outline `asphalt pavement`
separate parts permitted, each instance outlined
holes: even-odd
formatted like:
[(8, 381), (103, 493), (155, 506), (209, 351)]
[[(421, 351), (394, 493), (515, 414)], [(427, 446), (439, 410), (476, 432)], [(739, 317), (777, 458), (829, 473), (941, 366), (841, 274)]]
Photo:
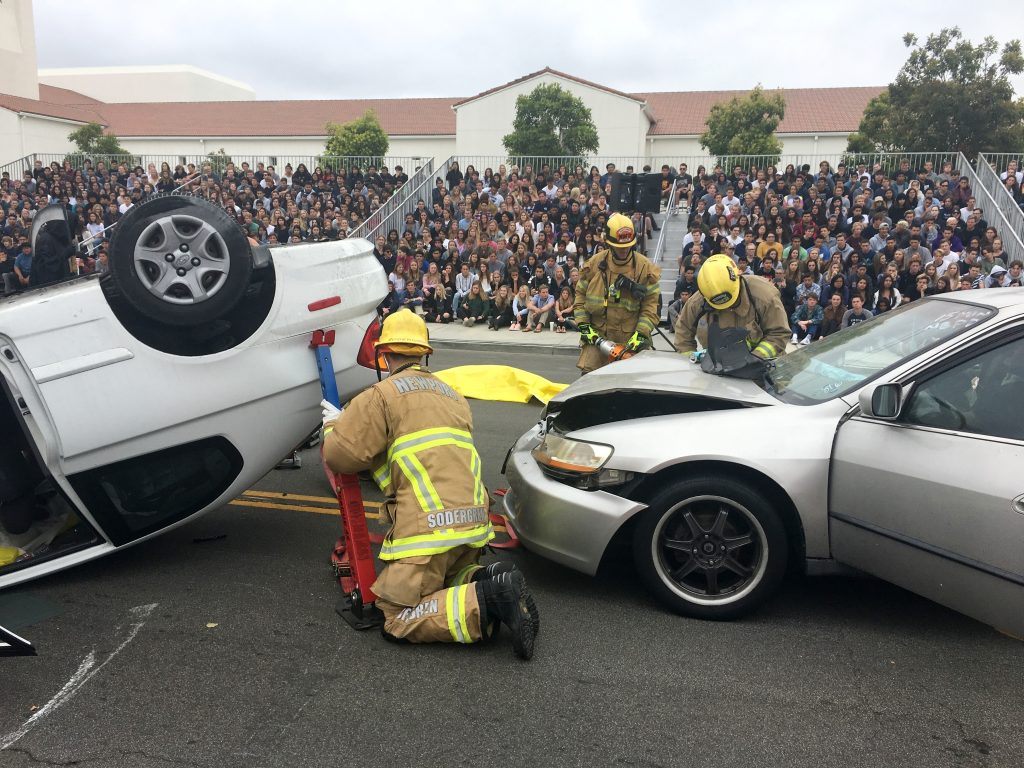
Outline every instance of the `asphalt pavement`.
[[(509, 555), (524, 569), (544, 618), (536, 656), (529, 664), (514, 659), (507, 636), (490, 645), (417, 647), (388, 644), (376, 632), (355, 633), (333, 613), (339, 590), (326, 565), (338, 524), (315, 451), (305, 451), (300, 470), (274, 470), (244, 497), (182, 528), (122, 553), (1, 593), (0, 606), (19, 603), (27, 624), (20, 629), (40, 649), (38, 658), (0, 658), (0, 766), (481, 766), (1023, 766), (1024, 756), (1024, 643), (883, 582), (862, 578), (794, 579), (756, 616), (734, 623), (696, 622), (667, 613), (644, 592), (626, 556), (613, 556), (595, 579), (575, 573), (519, 549)], [(538, 418), (540, 406), (474, 401), (475, 434), (489, 488), (501, 486), (500, 464), (511, 441)], [(509, 363), (566, 383), (576, 376), (571, 355), (440, 349), (431, 361), (434, 369), (468, 363)]]

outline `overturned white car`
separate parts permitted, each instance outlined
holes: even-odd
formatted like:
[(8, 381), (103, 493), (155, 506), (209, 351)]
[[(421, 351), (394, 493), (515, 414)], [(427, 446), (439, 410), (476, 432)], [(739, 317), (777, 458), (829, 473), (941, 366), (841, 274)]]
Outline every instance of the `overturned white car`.
[[(375, 308), (386, 293), (386, 278), (367, 241), (358, 239), (280, 246), (269, 249), (251, 244), (237, 224), (218, 207), (187, 195), (160, 195), (135, 206), (120, 221), (111, 243), (108, 274), (66, 281), (0, 299), (0, 588), (89, 560), (150, 537), (229, 500), (270, 470), (318, 425), (320, 392), (317, 365), (308, 344), (315, 329), (335, 331), (333, 358), (339, 391), (345, 400), (376, 380), (371, 343), (377, 332)], [(40, 223), (56, 219), (51, 212), (37, 214)]]

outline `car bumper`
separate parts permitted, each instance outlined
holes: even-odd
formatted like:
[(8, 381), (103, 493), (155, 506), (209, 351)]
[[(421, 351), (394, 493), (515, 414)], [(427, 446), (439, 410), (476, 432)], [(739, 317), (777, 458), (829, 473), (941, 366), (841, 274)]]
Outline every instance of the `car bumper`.
[(540, 442), (539, 427), (535, 427), (516, 442), (507, 459), (505, 472), (510, 489), (503, 498), (504, 514), (524, 545), (530, 550), (561, 564), (591, 575), (595, 574), (608, 543), (622, 524), (647, 506), (605, 491), (582, 491), (545, 476), (530, 452)]

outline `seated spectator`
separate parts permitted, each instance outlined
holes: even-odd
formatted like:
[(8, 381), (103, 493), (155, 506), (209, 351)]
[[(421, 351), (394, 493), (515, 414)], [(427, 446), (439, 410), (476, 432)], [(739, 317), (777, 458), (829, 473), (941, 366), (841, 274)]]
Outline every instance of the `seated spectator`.
[(843, 303), (842, 294), (838, 292), (834, 292), (830, 295), (828, 305), (824, 309), (821, 324), (819, 328), (819, 338), (824, 338), (840, 330), (842, 326), (842, 320), (847, 308)]
[(846, 328), (872, 319), (874, 316), (870, 311), (864, 308), (864, 301), (862, 296), (858, 294), (851, 295), (851, 308), (844, 313), (841, 324), (842, 328)]
[(681, 312), (684, 305), (697, 290), (696, 283), (691, 284), (687, 283), (676, 293), (676, 298), (668, 304), (667, 313), (668, 324), (670, 328), (675, 328), (678, 317)]
[(531, 298), (529, 288), (525, 285), (521, 285), (518, 292), (513, 300), (513, 322), (511, 326), (511, 330), (518, 330), (526, 327), (528, 321), (529, 307)]
[(394, 283), (389, 280), (388, 285), (388, 291), (386, 295), (379, 304), (377, 308), (377, 312), (382, 318), (386, 317), (401, 308), (402, 304), (395, 289)]
[(435, 323), (446, 324), (452, 321), (453, 315), (451, 311), (447, 292), (442, 282), (424, 291), (422, 307), (425, 321), (429, 323)]
[(579, 330), (574, 320), (574, 299), (572, 290), (566, 285), (561, 288), (559, 295), (554, 307), (554, 321), (556, 325), (555, 329), (556, 333), (564, 333), (568, 330), (574, 331)]
[(539, 265), (534, 269), (534, 274), (530, 279), (528, 285), (532, 295), (536, 295), (542, 286), (547, 288), (550, 295), (554, 288), (554, 279), (547, 274), (543, 266)]
[(551, 295), (549, 286), (546, 282), (539, 285), (538, 292), (532, 296), (527, 309), (527, 326), (522, 328), (522, 332), (532, 331), (539, 334), (550, 321), (555, 305), (555, 298)]
[(460, 263), (460, 269), (459, 274), (455, 277), (454, 288), (454, 294), (452, 303), (453, 311), (457, 312), (466, 296), (470, 293), (472, 286), (477, 284), (478, 277), (471, 273), (469, 261)]
[(808, 293), (803, 304), (797, 307), (791, 316), (792, 343), (806, 345), (815, 339), (823, 319), (823, 311), (818, 302), (818, 295), (814, 293)]
[(24, 290), (29, 287), (31, 275), (33, 255), (31, 245), (27, 239), (21, 244), (21, 252), (16, 258), (14, 262), (14, 272), (20, 289)]
[(492, 330), (498, 330), (503, 327), (510, 326), (513, 321), (513, 296), (510, 292), (509, 286), (502, 284), (491, 297), (488, 318), (488, 327)]
[(814, 277), (810, 272), (803, 275), (800, 283), (796, 286), (796, 302), (798, 306), (802, 306), (806, 301), (809, 296), (813, 295), (816, 300), (820, 298), (821, 288), (819, 284), (815, 282)]
[(473, 282), (468, 293), (463, 296), (460, 302), (457, 317), (468, 327), (483, 322), (488, 318), (489, 302), (487, 295), (483, 293), (478, 282)]

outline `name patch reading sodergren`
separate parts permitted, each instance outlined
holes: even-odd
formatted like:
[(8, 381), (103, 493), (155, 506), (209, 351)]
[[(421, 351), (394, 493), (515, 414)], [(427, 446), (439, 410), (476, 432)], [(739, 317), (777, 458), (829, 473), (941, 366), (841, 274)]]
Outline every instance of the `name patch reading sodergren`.
[(429, 528), (474, 523), (482, 523), (487, 522), (487, 510), (482, 507), (473, 507), (475, 508), (457, 509), (427, 514), (427, 523)]

